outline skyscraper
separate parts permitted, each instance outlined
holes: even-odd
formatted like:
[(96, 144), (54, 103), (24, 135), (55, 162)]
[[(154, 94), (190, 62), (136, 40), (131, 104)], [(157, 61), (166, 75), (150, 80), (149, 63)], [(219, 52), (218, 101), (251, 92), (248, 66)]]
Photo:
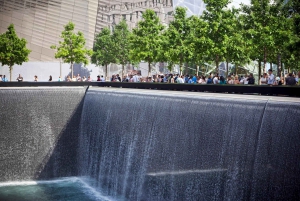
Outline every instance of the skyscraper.
[(187, 8), (187, 14), (188, 16), (195, 15), (200, 16), (203, 12), (205, 9), (205, 5), (203, 1), (201, 0), (173, 0), (173, 5), (174, 9), (179, 6)]
[(54, 50), (50, 49), (50, 46), (58, 43), (64, 25), (71, 21), (75, 23), (75, 30), (83, 32), (86, 39), (86, 46), (92, 49), (95, 35), (100, 32), (103, 27), (110, 27), (112, 30), (114, 25), (118, 23), (122, 19), (126, 20), (130, 28), (135, 27), (137, 23), (141, 18), (142, 12), (149, 8), (154, 10), (160, 18), (163, 23), (167, 24), (172, 19), (173, 5), (172, 0), (85, 0), (0, 0), (0, 33), (5, 32), (9, 24), (13, 23), (15, 27), (17, 34), (28, 41), (28, 48), (32, 50), (29, 56), (29, 61), (55, 61), (54, 54)]

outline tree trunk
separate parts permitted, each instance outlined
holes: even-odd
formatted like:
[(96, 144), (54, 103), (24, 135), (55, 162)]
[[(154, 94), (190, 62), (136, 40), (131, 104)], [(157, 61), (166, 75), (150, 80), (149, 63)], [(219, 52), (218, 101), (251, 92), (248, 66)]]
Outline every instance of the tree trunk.
[(282, 72), (281, 74), (282, 70), (281, 59), (281, 55), (282, 54), (278, 53), (277, 57), (278, 65), (277, 63), (278, 69), (277, 74), (280, 78), (281, 76)]
[(108, 73), (108, 65), (106, 63), (105, 68), (105, 82), (107, 80), (108, 76), (107, 71)]
[(258, 69), (259, 67), (258, 72), (258, 82), (260, 85), (261, 73), (261, 62), (259, 59), (258, 64)]
[(264, 60), (263, 73), (265, 73), (266, 68), (266, 64), (267, 60), (266, 62), (267, 58), (267, 52), (265, 46), (264, 49)]
[(74, 77), (73, 72), (73, 63), (71, 63), (71, 75), (72, 75), (71, 79), (73, 79), (73, 75)]
[(217, 54), (215, 62), (216, 64), (216, 74), (219, 74), (219, 57)]
[(235, 77), (237, 74), (238, 64), (235, 64)]
[(271, 61), (270, 65), (270, 69), (273, 70), (273, 66)]
[(228, 78), (229, 68), (229, 64), (227, 60), (226, 62), (226, 78)]
[(122, 63), (122, 73), (121, 82), (123, 80), (124, 74), (124, 65)]
[(197, 64), (196, 69), (196, 74), (198, 77), (199, 73), (199, 66)]
[[(183, 71), (183, 68), (182, 68), (182, 62), (179, 63), (179, 68), (182, 74), (186, 73), (187, 74), (187, 71), (186, 71), (187, 69), (185, 69), (185, 72)], [(184, 72), (184, 73), (183, 73)]]
[(13, 66), (11, 66), (9, 67), (10, 77), (10, 82), (12, 82), (12, 74)]
[(148, 62), (148, 77), (151, 77), (151, 62)]

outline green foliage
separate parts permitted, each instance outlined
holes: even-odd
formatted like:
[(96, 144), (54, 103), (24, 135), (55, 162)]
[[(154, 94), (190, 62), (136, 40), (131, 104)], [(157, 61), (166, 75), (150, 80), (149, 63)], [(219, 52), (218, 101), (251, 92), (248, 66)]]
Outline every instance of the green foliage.
[(187, 39), (189, 35), (190, 27), (188, 24), (188, 21), (186, 13), (186, 8), (181, 7), (177, 7), (175, 12), (174, 19), (169, 25), (168, 29), (164, 32), (165, 43), (164, 44), (164, 53), (165, 57), (170, 64), (174, 63), (179, 64), (181, 71), (183, 63), (187, 62), (189, 57), (191, 56), (191, 52), (189, 51), (189, 47), (187, 43)]
[(274, 34), (272, 26), (274, 26), (273, 22), (273, 15), (274, 13), (273, 6), (269, 0), (252, 0), (251, 5), (242, 7), (242, 11), (246, 14), (243, 19), (245, 20), (244, 25), (245, 23), (245, 29), (248, 35), (247, 40), (252, 40), (253, 51), (252, 53), (253, 59), (264, 60), (264, 70), (266, 65), (268, 57), (272, 52), (271, 52), (275, 45)]
[(289, 52), (298, 58), (300, 57), (300, 1), (298, 0), (290, 0), (286, 6), (285, 7), (287, 18), (291, 19), (292, 27), (293, 36), (292, 34), (292, 40), (288, 48)]
[(208, 56), (211, 60), (215, 61), (216, 65), (216, 70), (218, 73), (218, 69), (219, 63), (225, 59), (226, 50), (226, 46), (228, 38), (228, 32), (231, 28), (231, 19), (227, 17), (227, 13), (225, 9), (229, 2), (228, 0), (205, 0), (203, 1), (207, 4), (206, 9), (208, 10), (204, 12), (202, 17), (209, 25), (206, 37), (213, 43), (210, 50)]
[[(232, 8), (234, 9), (224, 11), (224, 15), (223, 15), (226, 20), (227, 24), (226, 39), (226, 43), (224, 44), (226, 48), (226, 51), (224, 56), (227, 64), (230, 62), (235, 64), (235, 66), (238, 66), (239, 64), (243, 64), (250, 61), (250, 54), (252, 45), (251, 40), (245, 40), (245, 32), (242, 28), (243, 26), (243, 22), (240, 17), (239, 14), (239, 10)], [(225, 75), (228, 75), (228, 65), (227, 68), (227, 74)]]
[(68, 24), (64, 26), (64, 30), (62, 32), (61, 37), (64, 41), (59, 41), (59, 45), (58, 46), (54, 45), (51, 46), (51, 49), (56, 49), (55, 58), (60, 58), (65, 63), (70, 63), (72, 68), (72, 78), (73, 76), (73, 64), (76, 63), (82, 63), (86, 65), (89, 63), (89, 58), (92, 54), (92, 50), (87, 49), (85, 46), (85, 39), (83, 33), (79, 31), (76, 34), (74, 31), (75, 26), (74, 23), (70, 22)]
[(186, 55), (190, 56), (188, 58), (189, 62), (200, 65), (208, 61), (208, 55), (210, 54), (210, 50), (213, 45), (212, 41), (207, 37), (208, 30), (209, 24), (201, 18), (200, 18), (196, 16), (191, 16), (188, 20), (189, 33), (186, 40), (187, 48), (187, 50), (190, 52)]
[(115, 63), (116, 61), (116, 57), (118, 57), (118, 56), (114, 50), (114, 43), (113, 38), (111, 32), (108, 28), (104, 28), (96, 37), (94, 46), (93, 50), (94, 52), (91, 58), (92, 63), (97, 65), (98, 66), (104, 66), (105, 68), (105, 75), (107, 78), (107, 66), (111, 63)]
[(130, 36), (131, 32), (129, 31), (128, 26), (125, 20), (122, 20), (120, 23), (115, 26), (114, 32), (112, 37), (114, 45), (114, 55), (117, 55), (116, 62), (117, 63), (122, 65), (122, 74), (124, 74), (124, 67), (130, 60), (129, 61), (130, 42)]
[(148, 62), (149, 76), (151, 73), (151, 63), (158, 61), (163, 53), (163, 49), (162, 47), (163, 41), (162, 32), (164, 27), (157, 16), (153, 10), (146, 9), (142, 16), (143, 19), (139, 22), (137, 28), (133, 29), (132, 35), (130, 38), (131, 47), (130, 52), (130, 58), (132, 61), (139, 62), (142, 60)]
[(0, 63), (1, 61), (2, 65), (6, 65), (9, 66), (10, 74), (10, 82), (12, 79), (12, 75), (13, 65), (18, 64), (18, 65), (22, 65), (22, 63), (28, 61), (28, 56), (31, 51), (30, 50), (26, 48), (27, 41), (25, 39), (21, 38), (18, 37), (15, 31), (14, 26), (15, 25), (11, 24), (6, 32), (0, 35)]

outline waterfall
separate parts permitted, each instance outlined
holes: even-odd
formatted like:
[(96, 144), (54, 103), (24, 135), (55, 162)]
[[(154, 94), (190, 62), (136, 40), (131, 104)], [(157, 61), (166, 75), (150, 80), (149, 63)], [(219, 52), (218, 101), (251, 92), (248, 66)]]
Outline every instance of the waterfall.
[(78, 125), (80, 121), (80, 114), (82, 110), (83, 99), (86, 91), (84, 88), (70, 88), (58, 87), (42, 88), (38, 87), (26, 88), (6, 88), (0, 90), (0, 106), (1, 104), (0, 116), (0, 181), (22, 181), (42, 179), (49, 179), (59, 177), (76, 176), (77, 172), (76, 151), (78, 143)]
[[(49, 199), (53, 196), (52, 182), (58, 189), (61, 185), (74, 190), (65, 193), (83, 196), (88, 190), (88, 196), (92, 201), (95, 193), (98, 200), (176, 201), (187, 200), (300, 200), (300, 100), (296, 98), (253, 96), (230, 94), (211, 94), (207, 93), (107, 88), (72, 88), (54, 87), (38, 88), (9, 88), (0, 90), (0, 104), (1, 108), (0, 123), (0, 183), (0, 187), (9, 184), (38, 184), (25, 187), (33, 191), (51, 180), (48, 190)], [(1, 192), (15, 189), (8, 186), (0, 189), (0, 199), (6, 197)], [(86, 189), (82, 193), (77, 189)], [(60, 199), (65, 196), (60, 194)], [(60, 193), (65, 191), (61, 188)]]
[(300, 185), (299, 162), (300, 156), (299, 115), (300, 107), (299, 103), (288, 103), (255, 98), (244, 98), (234, 99), (192, 95), (188, 96), (183, 93), (174, 93), (170, 95), (154, 91), (130, 93), (125, 90), (108, 90), (91, 89), (87, 92), (84, 102), (80, 126), (78, 157), (79, 165), (79, 174), (95, 179), (95, 187), (100, 189), (109, 196), (119, 196), (132, 200), (259, 200), (271, 198), (275, 199), (299, 197), (298, 189)]

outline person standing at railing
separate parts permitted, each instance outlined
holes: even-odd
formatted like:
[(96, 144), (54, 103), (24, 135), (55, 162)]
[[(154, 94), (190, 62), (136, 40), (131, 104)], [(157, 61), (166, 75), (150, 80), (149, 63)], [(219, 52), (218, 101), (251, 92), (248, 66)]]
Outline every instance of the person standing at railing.
[(260, 80), (260, 85), (267, 85), (267, 73), (263, 73), (263, 74)]
[(289, 74), (285, 81), (286, 81), (286, 85), (296, 85), (296, 80), (292, 73), (289, 73)]
[(23, 77), (19, 74), (19, 75), (16, 80), (19, 82), (22, 82), (23, 81)]
[(80, 74), (78, 74), (76, 79), (77, 79), (78, 82), (81, 82), (82, 80)]
[(275, 81), (275, 77), (272, 72), (272, 69), (269, 69), (268, 72), (269, 76), (268, 74), (267, 83), (269, 85), (274, 85)]
[(199, 84), (206, 84), (206, 81), (205, 76), (201, 76), (199, 80)]
[(236, 85), (240, 84), (239, 78), (237, 74), (234, 78), (234, 84)]
[(234, 81), (232, 77), (230, 75), (228, 78), (228, 82), (227, 83), (231, 85), (234, 85)]
[(5, 75), (3, 75), (2, 80), (2, 82), (8, 82), (8, 80)]
[(250, 72), (250, 74), (247, 80), (248, 80), (248, 84), (250, 85), (254, 85), (255, 83), (255, 79), (252, 72), (251, 74)]
[(215, 75), (213, 79), (213, 84), (219, 84), (219, 80), (218, 75)]
[(34, 77), (34, 82), (37, 82), (38, 80), (38, 76), (36, 74)]
[(226, 84), (226, 81), (224, 77), (222, 76), (220, 76), (219, 84), (224, 85)]

